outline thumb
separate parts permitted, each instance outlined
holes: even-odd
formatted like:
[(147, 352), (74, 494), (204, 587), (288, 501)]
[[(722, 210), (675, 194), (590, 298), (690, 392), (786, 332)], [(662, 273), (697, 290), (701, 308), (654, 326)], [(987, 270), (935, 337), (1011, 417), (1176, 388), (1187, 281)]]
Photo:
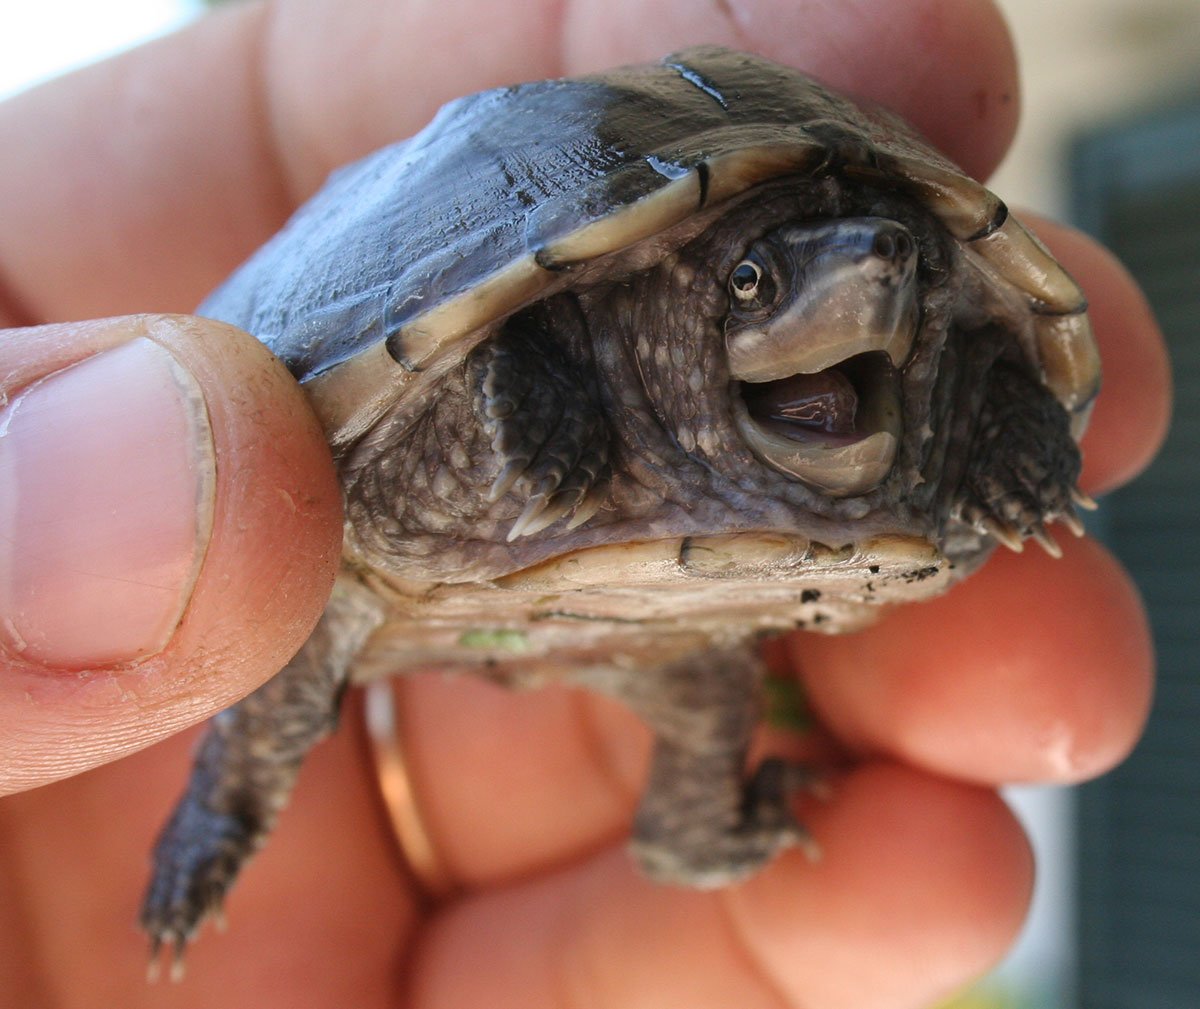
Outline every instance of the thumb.
[(310, 632), (326, 600), (341, 552), (340, 497), (328, 448), (303, 394), (282, 366), (254, 339), (233, 327), (192, 317), (139, 316), (0, 332), (0, 795), (42, 784), (129, 753), (206, 717), (254, 689), (287, 662)]

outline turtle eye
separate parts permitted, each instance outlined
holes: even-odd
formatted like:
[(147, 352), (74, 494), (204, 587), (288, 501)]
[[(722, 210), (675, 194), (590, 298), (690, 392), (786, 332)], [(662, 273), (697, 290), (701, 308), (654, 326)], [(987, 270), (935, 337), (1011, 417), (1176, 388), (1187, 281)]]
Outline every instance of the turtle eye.
[(762, 276), (762, 270), (758, 265), (750, 260), (743, 260), (734, 269), (730, 278), (731, 293), (740, 301), (749, 301), (755, 298), (758, 290), (759, 282)]
[(770, 303), (774, 295), (774, 285), (763, 267), (753, 259), (747, 258), (738, 263), (730, 274), (729, 287), (735, 306), (744, 309), (755, 309)]

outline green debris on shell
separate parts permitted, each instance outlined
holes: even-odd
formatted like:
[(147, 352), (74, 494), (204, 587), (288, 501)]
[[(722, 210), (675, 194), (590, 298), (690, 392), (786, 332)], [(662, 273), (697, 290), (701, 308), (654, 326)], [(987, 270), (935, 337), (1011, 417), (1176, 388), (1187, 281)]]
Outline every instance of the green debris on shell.
[(764, 681), (765, 720), (772, 728), (795, 733), (807, 733), (812, 729), (814, 720), (804, 692), (797, 680), (792, 677), (769, 675)]
[(514, 653), (520, 653), (528, 651), (530, 647), (526, 633), (520, 630), (500, 628), (501, 629), (470, 629), (459, 635), (458, 644), (462, 647)]

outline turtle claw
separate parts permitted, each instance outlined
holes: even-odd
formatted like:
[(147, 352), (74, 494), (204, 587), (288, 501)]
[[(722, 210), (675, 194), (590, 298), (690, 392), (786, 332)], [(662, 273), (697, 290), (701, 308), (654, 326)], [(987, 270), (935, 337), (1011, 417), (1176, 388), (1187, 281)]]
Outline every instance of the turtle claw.
[(1079, 488), (1078, 486), (1073, 486), (1070, 493), (1071, 498), (1075, 505), (1087, 511), (1096, 511), (1099, 507), (1098, 502)]
[(567, 530), (572, 530), (584, 524), (596, 514), (603, 505), (608, 493), (608, 481), (601, 481), (589, 491), (582, 501), (575, 509), (566, 526)]
[(1005, 525), (993, 518), (986, 518), (979, 521), (976, 528), (981, 532), (990, 536), (1014, 553), (1022, 553), (1024, 549), (1024, 543), (1021, 534), (1011, 526)]
[(576, 488), (555, 493), (551, 496), (539, 492), (531, 498), (514, 524), (507, 537), (509, 543), (520, 537), (532, 535), (545, 529), (564, 516), (574, 511), (584, 497), (586, 488)]
[(1076, 538), (1083, 538), (1086, 534), (1086, 528), (1073, 508), (1068, 508), (1062, 514), (1058, 516), (1058, 521), (1062, 522)]
[(160, 959), (162, 944), (160, 936), (152, 936), (149, 945), (149, 952), (146, 967), (146, 983), (155, 985), (161, 978), (161, 964)]
[(1061, 559), (1063, 555), (1063, 551), (1059, 545), (1041, 524), (1035, 525), (1030, 534), (1030, 538), (1037, 542), (1048, 555), (1056, 559)]
[(547, 526), (561, 516), (556, 510), (548, 508), (549, 498), (546, 494), (540, 493), (531, 497), (507, 534), (506, 540), (510, 543), (523, 536), (534, 534)]
[(501, 470), (489, 490), (487, 497), (488, 503), (494, 503), (504, 497), (512, 488), (528, 467), (529, 459), (515, 458), (507, 462)]
[[(149, 897), (140, 922), (150, 936), (149, 957), (147, 968), (147, 980), (153, 984), (162, 977), (162, 962), (164, 958), (168, 961), (167, 978), (173, 982), (182, 980), (185, 970), (185, 957), (188, 946), (204, 922), (211, 919), (218, 931), (224, 931), (225, 922), (222, 906), (223, 893), (204, 904), (190, 899), (168, 909), (154, 908)], [(229, 879), (220, 885), (227, 888), (233, 879)]]
[[(186, 951), (189, 939), (180, 934), (169, 939), (169, 952), (165, 952), (165, 958), (168, 962), (167, 977), (170, 982), (177, 983), (182, 981), (186, 973)], [(164, 941), (162, 937), (156, 935), (151, 938), (149, 955), (146, 971), (146, 980), (148, 984), (156, 984), (163, 978), (162, 962), (164, 958)]]
[[(1024, 528), (1002, 522), (993, 517), (977, 519), (973, 527), (980, 533), (991, 537), (998, 543), (1015, 553), (1024, 553), (1024, 539), (1029, 539), (1037, 543), (1048, 555), (1060, 560), (1064, 552), (1042, 522), (1034, 521)], [(1072, 514), (1065, 513), (1054, 517), (1061, 520), (1076, 537), (1084, 535), (1083, 528), (1077, 517)]]

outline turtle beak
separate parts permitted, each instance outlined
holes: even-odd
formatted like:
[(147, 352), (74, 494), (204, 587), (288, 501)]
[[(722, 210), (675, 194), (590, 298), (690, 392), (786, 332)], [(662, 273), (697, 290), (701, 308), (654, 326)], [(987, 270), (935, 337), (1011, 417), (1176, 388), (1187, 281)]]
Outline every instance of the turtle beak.
[(893, 466), (902, 433), (900, 375), (918, 332), (917, 246), (910, 232), (899, 223), (881, 218), (858, 218), (787, 226), (765, 237), (757, 255), (772, 268), (777, 293), (772, 304), (746, 312), (735, 304), (726, 325), (726, 343), (732, 377), (736, 380), (735, 415), (740, 433), (758, 457), (777, 470), (837, 497), (864, 493), (881, 483)]

